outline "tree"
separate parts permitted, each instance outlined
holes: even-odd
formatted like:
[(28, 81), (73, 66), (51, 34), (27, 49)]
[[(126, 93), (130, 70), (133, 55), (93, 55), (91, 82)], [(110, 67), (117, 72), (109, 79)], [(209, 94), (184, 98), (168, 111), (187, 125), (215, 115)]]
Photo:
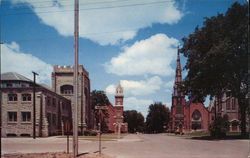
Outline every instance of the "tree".
[[(104, 91), (100, 91), (94, 90), (91, 93), (91, 105), (92, 109), (94, 109), (95, 111), (95, 106), (105, 106), (110, 105), (110, 102)], [(106, 123), (105, 119), (109, 117), (109, 115), (107, 111), (103, 111), (101, 114), (102, 118), (101, 125), (102, 129), (100, 130), (105, 131), (109, 130), (108, 129), (107, 123)], [(95, 114), (96, 124), (100, 123), (99, 122), (99, 110), (98, 112), (96, 109)]]
[(139, 132), (143, 132), (144, 130), (144, 117), (141, 113), (136, 111), (137, 110), (126, 110), (128, 111), (124, 111), (124, 122), (127, 122), (128, 124), (128, 131), (131, 133)]
[(147, 132), (152, 133), (159, 133), (164, 131), (164, 126), (165, 126), (169, 123), (170, 117), (170, 112), (169, 108), (164, 105), (160, 102), (159, 103), (155, 103), (150, 105), (149, 108), (148, 114), (146, 120), (146, 124)]
[(228, 117), (229, 116), (225, 115), (222, 117), (220, 116), (216, 117), (212, 124), (209, 127), (210, 135), (213, 137), (217, 138), (221, 138), (226, 136), (226, 133), (229, 129), (229, 124)]
[(247, 3), (242, 5), (236, 2), (229, 8), (225, 14), (219, 14), (216, 16), (209, 18), (205, 18), (204, 25), (203, 27), (196, 27), (194, 33), (190, 34), (188, 38), (183, 38), (184, 43), (181, 51), (187, 59), (187, 62), (184, 68), (188, 71), (187, 77), (184, 80), (184, 91), (189, 97), (193, 98), (197, 101), (203, 101), (206, 96), (219, 96), (223, 90), (230, 90), (232, 96), (238, 99), (241, 115), (241, 127), (242, 135), (246, 135), (246, 117), (247, 103), (246, 99), (247, 89), (248, 65), (248, 30), (249, 16)]

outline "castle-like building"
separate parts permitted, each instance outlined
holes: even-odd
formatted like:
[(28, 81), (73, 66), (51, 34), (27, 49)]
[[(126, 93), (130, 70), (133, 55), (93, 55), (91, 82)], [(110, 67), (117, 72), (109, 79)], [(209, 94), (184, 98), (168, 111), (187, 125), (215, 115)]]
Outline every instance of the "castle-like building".
[(173, 88), (172, 100), (171, 113), (169, 127), (171, 131), (187, 132), (198, 131), (209, 131), (209, 126), (213, 121), (215, 117), (215, 112), (219, 116), (227, 115), (229, 120), (230, 126), (230, 131), (240, 131), (239, 125), (240, 123), (239, 112), (239, 108), (237, 100), (229, 95), (225, 92), (220, 93), (222, 95), (217, 97), (210, 101), (209, 107), (205, 107), (203, 103), (197, 102), (193, 102), (192, 100), (186, 101), (185, 96), (181, 90), (182, 78), (182, 70), (181, 66), (179, 50), (178, 49), (177, 60), (177, 64), (176, 69), (175, 80)]
[[(94, 115), (90, 102), (90, 84), (89, 73), (84, 69), (83, 65), (79, 65), (78, 70), (78, 91), (79, 89), (78, 96), (79, 96), (78, 101), (78, 115), (77, 113), (78, 118), (78, 122), (79, 132), (83, 133), (84, 129), (93, 129), (94, 125)], [(74, 74), (73, 76), (74, 71), (74, 67), (72, 66), (61, 66), (55, 65), (52, 74), (52, 90), (56, 93), (68, 99), (72, 102), (74, 98), (73, 94), (73, 90)]]

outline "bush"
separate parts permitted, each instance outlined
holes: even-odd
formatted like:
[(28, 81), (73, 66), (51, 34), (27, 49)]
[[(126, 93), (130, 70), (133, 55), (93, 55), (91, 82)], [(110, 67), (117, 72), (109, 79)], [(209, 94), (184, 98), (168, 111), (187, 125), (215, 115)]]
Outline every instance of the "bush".
[(27, 137), (30, 137), (30, 134), (24, 133), (19, 136)]
[(96, 136), (98, 134), (97, 131), (91, 130), (85, 130), (84, 133), (85, 136)]
[(7, 137), (16, 137), (17, 135), (13, 133), (9, 133), (8, 132)]
[(221, 138), (226, 137), (226, 134), (229, 129), (229, 124), (227, 115), (222, 116), (224, 117), (219, 116), (215, 119), (213, 123), (209, 126), (209, 131), (211, 136), (217, 138)]

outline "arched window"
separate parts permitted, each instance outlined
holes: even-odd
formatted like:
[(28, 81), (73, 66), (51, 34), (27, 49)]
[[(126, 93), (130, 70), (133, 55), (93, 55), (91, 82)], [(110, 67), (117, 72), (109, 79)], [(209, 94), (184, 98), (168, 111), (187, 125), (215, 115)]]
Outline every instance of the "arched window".
[(196, 121), (201, 120), (201, 113), (197, 110), (195, 110), (192, 115), (192, 119)]
[(73, 94), (73, 86), (71, 85), (64, 85), (60, 87), (60, 90), (61, 94)]
[(202, 129), (202, 124), (201, 123), (202, 119), (201, 121), (201, 115), (200, 111), (196, 110), (192, 113), (192, 129), (197, 130), (198, 129)]

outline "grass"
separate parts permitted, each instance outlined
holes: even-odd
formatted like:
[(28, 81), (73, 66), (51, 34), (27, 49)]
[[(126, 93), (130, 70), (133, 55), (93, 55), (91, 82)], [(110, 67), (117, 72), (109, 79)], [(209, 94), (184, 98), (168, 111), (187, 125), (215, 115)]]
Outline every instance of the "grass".
[[(101, 136), (101, 140), (104, 141), (114, 141), (118, 140), (118, 138), (117, 134), (102, 134)], [(78, 139), (82, 140), (86, 140), (97, 141), (99, 140), (99, 136), (98, 135), (96, 136), (78, 136)], [(120, 136), (120, 140), (121, 139), (128, 134), (121, 134)], [(56, 138), (66, 138), (66, 136), (59, 136)], [(68, 136), (71, 138), (72, 138), (72, 136)]]
[(241, 133), (239, 132), (227, 132), (226, 137), (220, 138), (215, 138), (209, 135), (211, 134), (208, 132), (194, 132), (192, 133), (187, 133), (183, 136), (186, 136), (188, 138), (202, 140), (220, 140), (220, 139), (224, 140), (227, 139), (225, 140), (236, 139), (249, 139), (249, 132), (247, 136), (241, 136)]

